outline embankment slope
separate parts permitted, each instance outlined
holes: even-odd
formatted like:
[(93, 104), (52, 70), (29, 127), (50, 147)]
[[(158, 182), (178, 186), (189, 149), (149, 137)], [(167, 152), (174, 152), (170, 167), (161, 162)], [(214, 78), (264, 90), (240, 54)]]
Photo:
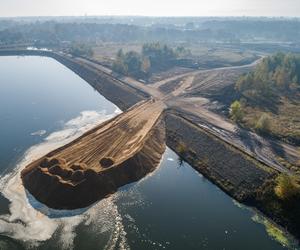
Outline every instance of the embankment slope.
[(150, 100), (136, 105), (118, 116), (96, 127), (70, 143), (49, 153), (45, 156), (37, 160), (30, 164), (22, 171), (21, 175), (24, 185), (36, 199), (53, 208), (60, 209), (72, 209), (85, 207), (102, 198), (116, 191), (121, 186), (140, 179), (150, 172), (154, 170), (159, 163), (162, 155), (165, 149), (165, 143), (164, 120), (162, 119), (163, 103)]

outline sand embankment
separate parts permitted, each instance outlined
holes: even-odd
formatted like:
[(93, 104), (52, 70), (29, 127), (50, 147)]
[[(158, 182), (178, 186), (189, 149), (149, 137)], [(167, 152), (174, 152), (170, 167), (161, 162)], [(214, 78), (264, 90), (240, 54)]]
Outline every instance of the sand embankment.
[(116, 191), (119, 187), (134, 181), (138, 180), (155, 169), (158, 164), (165, 149), (165, 143), (164, 120), (162, 119), (163, 103), (150, 100), (136, 105), (118, 116), (96, 127), (70, 143), (49, 153), (43, 157), (30, 164), (23, 170), (21, 174), (24, 185), (36, 199), (52, 208), (61, 209), (72, 209), (85, 207), (102, 198)]

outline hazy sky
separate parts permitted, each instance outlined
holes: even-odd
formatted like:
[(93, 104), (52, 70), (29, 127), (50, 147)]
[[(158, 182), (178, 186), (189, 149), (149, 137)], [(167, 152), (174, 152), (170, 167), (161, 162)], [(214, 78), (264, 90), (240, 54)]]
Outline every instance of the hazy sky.
[(50, 16), (73, 15), (136, 15), (159, 16), (240, 16), (244, 15), (255, 16), (300, 16), (300, 0), (146, 0), (58, 0), (0, 0), (0, 16)]

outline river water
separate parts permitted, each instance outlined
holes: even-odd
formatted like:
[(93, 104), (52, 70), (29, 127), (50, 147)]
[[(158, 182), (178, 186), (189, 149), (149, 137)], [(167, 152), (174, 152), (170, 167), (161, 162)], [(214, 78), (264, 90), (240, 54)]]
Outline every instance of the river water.
[(167, 149), (157, 170), (138, 182), (124, 186), (117, 193), (85, 209), (62, 211), (50, 209), (37, 201), (23, 189), (20, 178), (20, 172), (29, 162), (53, 149), (70, 141), (97, 124), (116, 115), (121, 112), (116, 106), (104, 98), (82, 79), (64, 66), (52, 59), (41, 57), (13, 57), (0, 57), (0, 212), (0, 249), (138, 249), (227, 249), (250, 249), (274, 250), (281, 249), (296, 249), (294, 242), (277, 227), (252, 210), (237, 203), (198, 173), (188, 164), (180, 160), (172, 150)]

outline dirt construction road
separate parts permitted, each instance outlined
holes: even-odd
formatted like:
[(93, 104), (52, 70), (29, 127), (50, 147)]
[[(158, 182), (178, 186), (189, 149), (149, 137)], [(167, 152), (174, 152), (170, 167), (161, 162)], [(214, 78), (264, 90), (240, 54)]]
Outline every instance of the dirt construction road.
[[(278, 141), (264, 138), (250, 131), (238, 127), (225, 117), (213, 112), (208, 109), (212, 101), (205, 97), (208, 93), (212, 94), (217, 92), (226, 87), (234, 84), (239, 75), (252, 69), (261, 59), (247, 65), (221, 68), (206, 70), (198, 70), (171, 77), (152, 84), (145, 84), (129, 77), (122, 77), (119, 79), (132, 87), (137, 88), (147, 93), (155, 99), (164, 102), (167, 108), (176, 110), (181, 115), (200, 127), (212, 133), (221, 139), (227, 142), (264, 162), (271, 167), (281, 172), (290, 172), (290, 170), (283, 166), (278, 159), (283, 158), (293, 164), (300, 160), (300, 154), (297, 148), (291, 145)], [(93, 62), (86, 60), (92, 66), (103, 72), (104, 67)], [(105, 72), (110, 72), (106, 68)]]

